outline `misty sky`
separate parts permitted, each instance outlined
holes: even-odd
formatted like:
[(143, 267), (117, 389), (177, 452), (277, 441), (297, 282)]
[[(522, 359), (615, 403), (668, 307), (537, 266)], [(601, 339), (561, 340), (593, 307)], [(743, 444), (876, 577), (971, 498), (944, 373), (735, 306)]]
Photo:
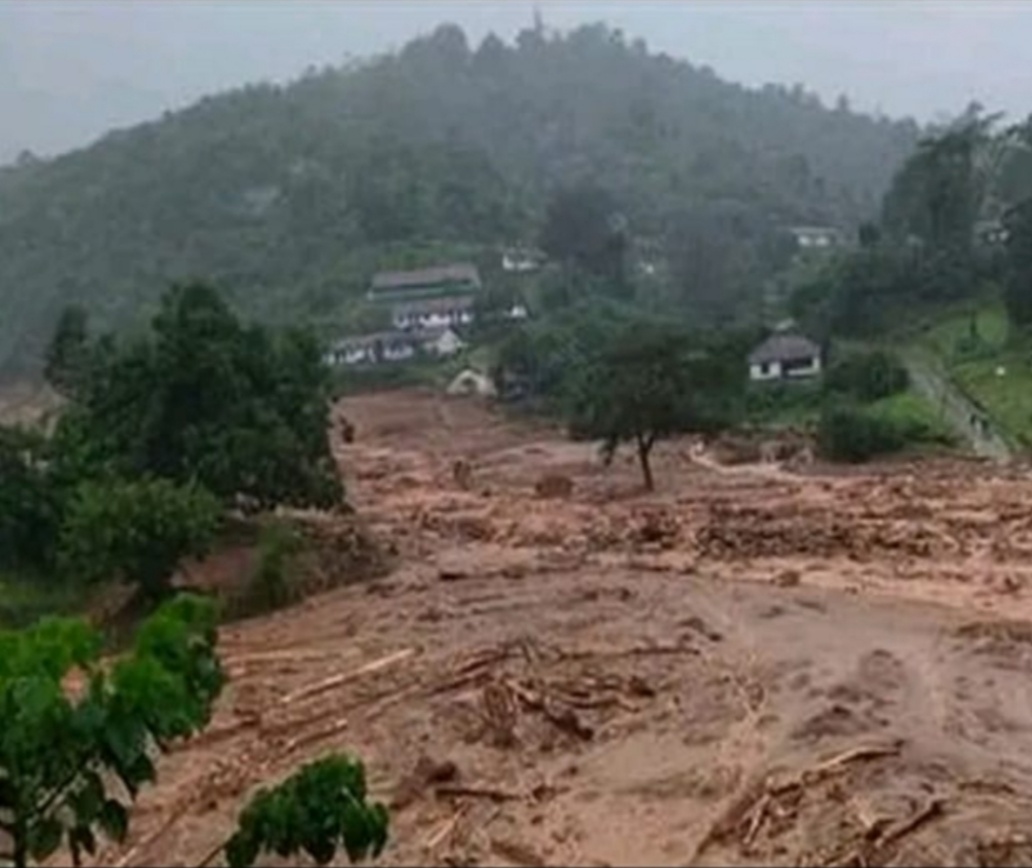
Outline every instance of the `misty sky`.
[[(473, 41), (492, 30), (508, 41), (532, 20), (534, 3), (518, 0), (448, 2), (289, 0), (0, 0), (0, 163), (9, 161), (24, 147), (45, 155), (84, 145), (111, 127), (129, 125), (191, 102), (203, 94), (262, 79), (280, 81), (294, 77), (310, 65), (321, 65), (392, 48), (446, 20), (461, 24)], [(749, 84), (802, 82), (829, 102), (845, 92), (855, 107), (928, 120), (942, 112), (957, 113), (972, 99), (1021, 117), (1032, 111), (1032, 67), (1027, 53), (1032, 41), (1032, 1), (1015, 0), (723, 0), (602, 2), (539, 0), (545, 25), (562, 29), (601, 19), (647, 41), (650, 48), (712, 67), (721, 77)]]

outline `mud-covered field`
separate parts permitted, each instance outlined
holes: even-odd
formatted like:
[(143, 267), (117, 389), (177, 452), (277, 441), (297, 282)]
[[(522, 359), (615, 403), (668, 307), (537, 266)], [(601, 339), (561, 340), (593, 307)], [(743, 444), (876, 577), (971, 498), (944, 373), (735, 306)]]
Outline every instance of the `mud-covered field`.
[(475, 402), (411, 392), (353, 398), (337, 408), (356, 426), (357, 440), (338, 449), (353, 501), (376, 535), (397, 547), (397, 567), (385, 578), (312, 597), (299, 607), (224, 628), (220, 646), (231, 680), (211, 729), (159, 762), (159, 785), (142, 796), (126, 846), (98, 854), (100, 864), (210, 865), (250, 792), (331, 749), (355, 750), (367, 761), (376, 795), (393, 806), (389, 864), (606, 864), (1003, 865), (1032, 860), (1032, 622), (1032, 480), (969, 462), (931, 462), (836, 475), (811, 466), (802, 476), (764, 465), (721, 466), (685, 441), (657, 447), (657, 493), (645, 496), (629, 456), (604, 469), (589, 444), (569, 444), (556, 432), (506, 421)]

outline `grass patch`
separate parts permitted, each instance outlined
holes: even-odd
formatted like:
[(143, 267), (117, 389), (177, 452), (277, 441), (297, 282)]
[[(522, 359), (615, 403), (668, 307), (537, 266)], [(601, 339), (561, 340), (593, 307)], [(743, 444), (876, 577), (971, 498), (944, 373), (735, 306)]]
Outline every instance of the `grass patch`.
[(915, 445), (926, 444), (952, 445), (955, 441), (951, 430), (939, 411), (924, 398), (912, 391), (903, 391), (896, 394), (883, 398), (868, 405), (867, 411), (876, 417), (885, 420), (901, 433), (907, 443)]

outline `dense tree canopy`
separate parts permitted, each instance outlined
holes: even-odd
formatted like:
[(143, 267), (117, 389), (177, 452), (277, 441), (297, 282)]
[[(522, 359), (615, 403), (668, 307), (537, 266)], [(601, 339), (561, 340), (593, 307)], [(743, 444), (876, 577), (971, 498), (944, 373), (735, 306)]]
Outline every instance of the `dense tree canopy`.
[(214, 289), (201, 283), (173, 287), (163, 298), (150, 335), (98, 350), (81, 404), (63, 419), (60, 426), (83, 426), (88, 440), (104, 445), (100, 448), (124, 474), (147, 473), (183, 484), (197, 482), (228, 503), (243, 495), (260, 508), (280, 504), (331, 507), (340, 502), (342, 493), (327, 442), (329, 383), (317, 344), (309, 334), (292, 330), (274, 334), (259, 326), (243, 326)]
[(141, 323), (154, 311), (159, 293), (169, 282), (203, 274), (227, 288), (245, 313), (268, 317), (317, 315), (330, 323), (348, 315), (373, 269), (535, 238), (554, 190), (588, 181), (603, 186), (619, 205), (632, 237), (662, 238), (671, 215), (684, 208), (723, 202), (778, 225), (831, 222), (848, 226), (875, 211), (878, 197), (918, 136), (918, 126), (825, 107), (805, 90), (768, 86), (757, 92), (724, 82), (709, 70), (653, 53), (599, 24), (559, 36), (526, 30), (512, 46), (492, 36), (474, 48), (455, 27), (445, 27), (393, 54), (350, 67), (314, 72), (287, 86), (258, 85), (218, 96), (134, 129), (112, 133), (90, 148), (52, 160), (34, 160), (0, 171), (0, 366), (40, 367), (56, 318), (69, 302), (85, 306), (99, 328)]

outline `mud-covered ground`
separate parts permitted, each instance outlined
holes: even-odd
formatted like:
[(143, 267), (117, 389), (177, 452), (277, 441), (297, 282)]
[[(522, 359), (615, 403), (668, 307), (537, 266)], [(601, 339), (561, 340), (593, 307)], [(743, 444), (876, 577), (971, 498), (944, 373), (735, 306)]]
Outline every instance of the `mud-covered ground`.
[(1032, 622), (1032, 480), (969, 462), (938, 462), (834, 474), (813, 467), (801, 476), (766, 466), (720, 467), (682, 441), (657, 447), (657, 494), (644, 495), (629, 456), (604, 469), (588, 444), (570, 444), (555, 432), (505, 421), (476, 402), (411, 392), (350, 399), (339, 408), (357, 427), (357, 440), (339, 451), (353, 500), (376, 534), (397, 546), (397, 568), (385, 578), (315, 596), (296, 608), (224, 628), (220, 648), (232, 678), (210, 731), (160, 761), (158, 785), (142, 796), (126, 846), (99, 853), (100, 864), (201, 865), (227, 835), (250, 792), (331, 749), (355, 750), (366, 760), (376, 796), (393, 804), (389, 864), (806, 864), (1022, 864), (1032, 856)]

